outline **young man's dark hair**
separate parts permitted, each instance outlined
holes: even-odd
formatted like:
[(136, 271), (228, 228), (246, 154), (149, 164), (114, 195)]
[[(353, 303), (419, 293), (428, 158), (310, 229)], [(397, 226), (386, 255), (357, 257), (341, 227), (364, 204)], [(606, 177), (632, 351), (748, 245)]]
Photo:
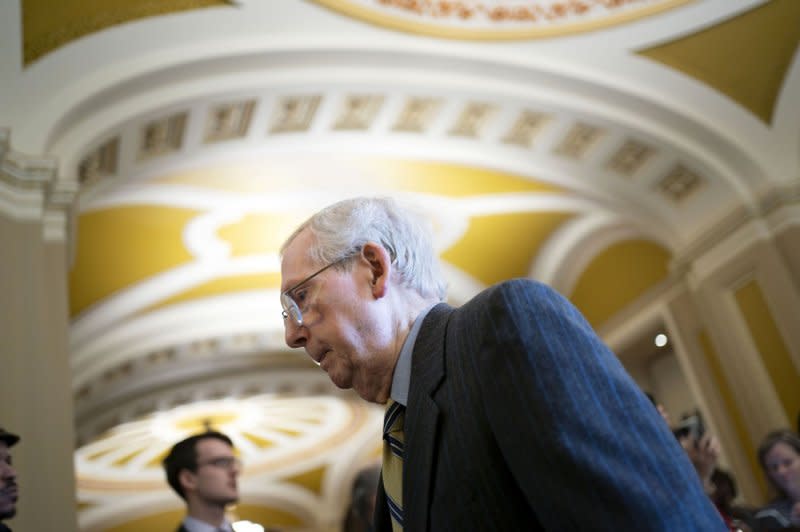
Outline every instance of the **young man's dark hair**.
[(193, 472), (197, 471), (197, 453), (196, 444), (200, 441), (208, 438), (217, 439), (233, 447), (232, 440), (226, 435), (222, 433), (214, 431), (209, 431), (191, 436), (175, 444), (162, 463), (165, 470), (168, 483), (180, 497), (186, 500), (184, 490), (179, 479), (179, 474), (183, 469), (187, 469)]

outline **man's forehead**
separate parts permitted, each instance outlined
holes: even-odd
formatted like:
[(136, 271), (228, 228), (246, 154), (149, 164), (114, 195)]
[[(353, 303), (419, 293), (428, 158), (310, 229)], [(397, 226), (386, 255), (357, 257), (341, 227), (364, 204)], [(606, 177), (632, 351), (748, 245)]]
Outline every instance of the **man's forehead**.
[(221, 452), (232, 451), (232, 448), (225, 442), (216, 438), (205, 438), (198, 441), (196, 447), (198, 455), (213, 454), (218, 454)]
[(313, 260), (310, 255), (310, 250), (314, 241), (313, 235), (308, 230), (304, 230), (296, 236), (285, 250), (282, 257), (281, 264), (281, 292), (292, 286), (310, 274), (314, 268)]

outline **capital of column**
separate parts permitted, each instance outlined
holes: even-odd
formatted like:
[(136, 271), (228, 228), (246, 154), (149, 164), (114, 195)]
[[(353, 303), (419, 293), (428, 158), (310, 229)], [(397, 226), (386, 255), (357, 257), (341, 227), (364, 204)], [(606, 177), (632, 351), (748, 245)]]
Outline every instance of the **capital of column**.
[(9, 128), (0, 128), (0, 215), (18, 221), (39, 221), (42, 225), (44, 241), (67, 241), (70, 236), (73, 205), (80, 185), (76, 179), (63, 176), (59, 177), (57, 159), (49, 156), (32, 156), (11, 150), (11, 136)]
[(770, 242), (791, 226), (800, 226), (800, 180), (771, 186), (762, 190), (750, 208), (739, 207), (684, 249), (673, 261), (673, 270), (688, 276), (691, 286), (695, 288), (724, 267), (761, 242)]

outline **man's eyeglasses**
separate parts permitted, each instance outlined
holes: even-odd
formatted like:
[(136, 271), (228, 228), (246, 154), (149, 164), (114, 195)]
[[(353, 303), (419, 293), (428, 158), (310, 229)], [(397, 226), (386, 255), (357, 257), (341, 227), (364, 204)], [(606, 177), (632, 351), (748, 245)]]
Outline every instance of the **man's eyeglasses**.
[(297, 326), (303, 325), (303, 313), (307, 312), (311, 298), (306, 289), (298, 290), (312, 279), (326, 270), (347, 260), (355, 256), (359, 252), (353, 252), (325, 266), (293, 286), (280, 294), (280, 299), (282, 307), (282, 316), (285, 321), (290, 315)]
[(241, 469), (242, 462), (238, 458), (234, 457), (218, 457), (207, 460), (203, 462), (198, 462), (197, 466), (198, 468), (209, 465), (219, 468), (229, 470), (229, 471), (235, 468)]

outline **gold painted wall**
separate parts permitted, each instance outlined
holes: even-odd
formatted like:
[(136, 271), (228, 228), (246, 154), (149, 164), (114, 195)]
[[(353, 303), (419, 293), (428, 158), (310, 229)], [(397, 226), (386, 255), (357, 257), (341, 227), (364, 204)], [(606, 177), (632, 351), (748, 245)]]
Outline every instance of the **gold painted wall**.
[(69, 277), (70, 295), (70, 315), (74, 316), (86, 309), (93, 303), (148, 277), (185, 262), (193, 258), (183, 244), (182, 232), (185, 224), (199, 213), (193, 210), (151, 206), (134, 206), (91, 212), (79, 216), (76, 258)]
[(756, 449), (750, 438), (741, 412), (736, 403), (735, 394), (729, 385), (723, 368), (726, 361), (721, 357), (714, 347), (706, 331), (702, 329), (698, 334), (697, 339), (714, 378), (714, 385), (717, 392), (723, 401), (727, 414), (731, 420), (737, 436), (737, 441), (743, 448), (753, 475), (757, 480), (763, 498), (767, 492), (767, 485), (757, 458)]
[(506, 279), (528, 276), (534, 258), (549, 236), (565, 222), (572, 218), (571, 214), (552, 212), (542, 213), (508, 213), (472, 217), (467, 231), (459, 241), (441, 255), (442, 259), (456, 265), (486, 285), (491, 285)]
[(669, 263), (671, 256), (668, 250), (651, 241), (641, 240), (628, 240), (611, 245), (595, 257), (580, 276), (569, 298), (584, 315), (596, 330), (607, 320), (659, 282), (667, 278), (669, 271)]
[(772, 381), (780, 401), (784, 408), (787, 419), (794, 421), (800, 409), (800, 372), (793, 362), (787, 346), (777, 326), (761, 289), (756, 281), (752, 280), (734, 292), (736, 302), (743, 317), (769, 376)]
[(774, 0), (766, 4), (725, 22), (683, 38), (641, 51), (640, 54), (680, 71), (721, 92), (750, 111), (767, 124), (771, 122), (776, 102), (792, 59), (800, 41), (800, 2), (793, 0)]
[(207, 7), (231, 5), (227, 0), (160, 0), (156, 2), (147, 0), (22, 0), (23, 64), (27, 65), (68, 42), (112, 26), (148, 17)]

